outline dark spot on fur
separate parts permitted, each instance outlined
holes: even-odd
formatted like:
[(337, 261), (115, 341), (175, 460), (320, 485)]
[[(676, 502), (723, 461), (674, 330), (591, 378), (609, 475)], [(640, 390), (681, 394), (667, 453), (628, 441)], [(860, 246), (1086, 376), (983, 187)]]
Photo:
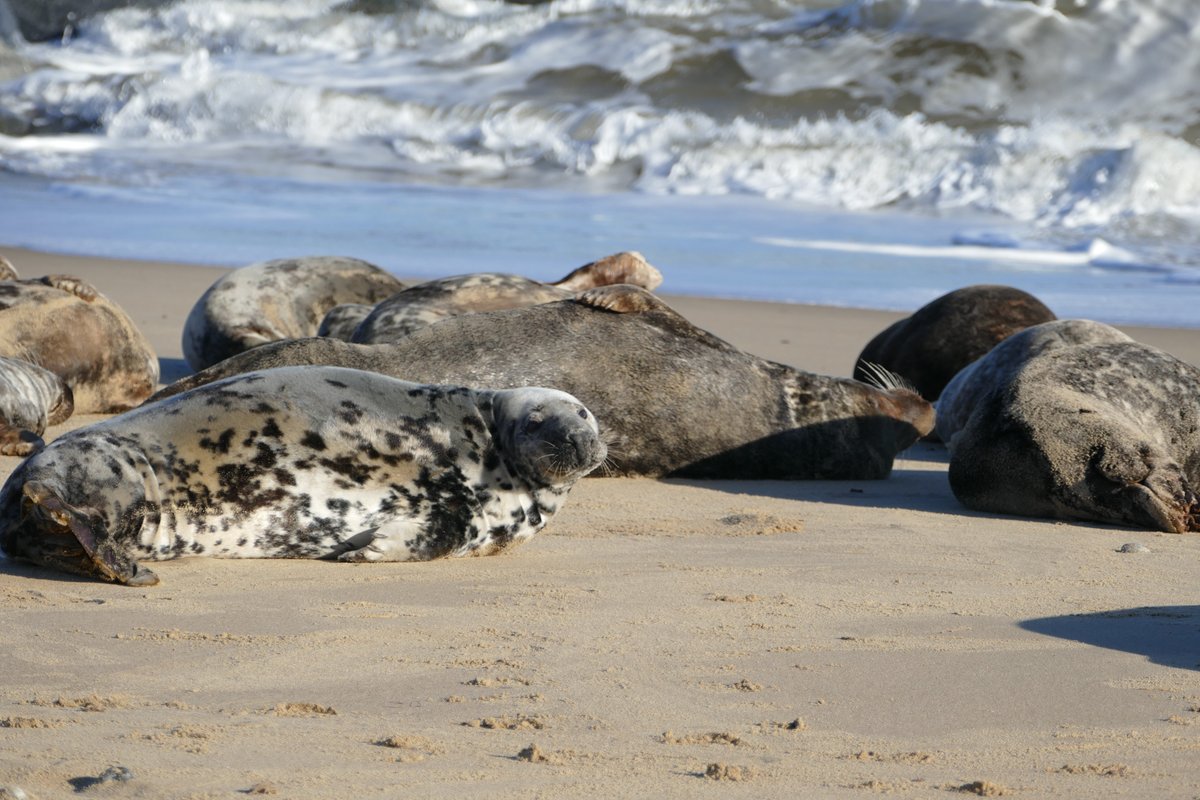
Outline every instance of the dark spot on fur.
[(219, 454), (228, 454), (234, 435), (234, 430), (230, 428), (222, 432), (218, 438), (214, 440), (207, 436), (202, 438), (199, 443), (203, 448)]

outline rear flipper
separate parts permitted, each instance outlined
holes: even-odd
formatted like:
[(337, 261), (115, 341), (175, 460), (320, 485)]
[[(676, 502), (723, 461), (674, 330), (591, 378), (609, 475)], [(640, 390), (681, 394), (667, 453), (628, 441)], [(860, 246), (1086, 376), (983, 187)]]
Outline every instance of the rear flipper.
[(77, 574), (132, 586), (152, 586), (160, 580), (154, 572), (139, 565), (130, 555), (114, 545), (108, 536), (98, 536), (89, 517), (59, 498), (50, 488), (39, 482), (29, 481), (23, 487), (22, 519), (18, 524), (24, 529), (20, 555), (36, 562)]
[(9, 424), (5, 422), (0, 422), (0, 455), (26, 457), (42, 449), (45, 443), (42, 438), (33, 431)]

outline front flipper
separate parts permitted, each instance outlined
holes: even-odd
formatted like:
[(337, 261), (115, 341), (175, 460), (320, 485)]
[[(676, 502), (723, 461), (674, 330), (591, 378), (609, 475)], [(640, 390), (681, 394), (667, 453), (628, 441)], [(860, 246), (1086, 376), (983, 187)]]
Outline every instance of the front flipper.
[(41, 283), (74, 295), (85, 302), (93, 302), (98, 294), (97, 290), (88, 283), (79, 278), (68, 275), (47, 275), (40, 279)]
[(650, 292), (639, 287), (627, 284), (614, 284), (586, 290), (576, 295), (575, 302), (595, 308), (616, 313), (638, 313), (654, 311), (661, 311), (673, 314), (676, 313), (661, 300)]
[(367, 562), (383, 560), (383, 555), (379, 548), (372, 546), (377, 537), (377, 528), (371, 528), (360, 532), (344, 540), (328, 557), (343, 562)]
[(61, 499), (47, 485), (31, 480), (24, 485), (24, 525), (35, 525), (41, 538), (35, 560), (77, 574), (98, 578), (131, 586), (150, 586), (159, 583), (159, 578), (154, 572), (139, 565), (130, 555), (114, 545), (108, 536), (98, 536), (90, 519), (84, 514)]

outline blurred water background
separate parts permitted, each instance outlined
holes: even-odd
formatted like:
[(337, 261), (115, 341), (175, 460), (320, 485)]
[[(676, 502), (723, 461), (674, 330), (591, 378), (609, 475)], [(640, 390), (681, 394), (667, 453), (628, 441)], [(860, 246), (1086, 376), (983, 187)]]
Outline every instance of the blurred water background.
[(1200, 4), (1193, 0), (805, 0), (560, 0), (526, 4), (479, 0), (145, 0), (97, 12), (85, 3), (63, 23), (36, 30), (19, 0), (0, 4), (0, 242), (53, 251), (237, 265), (264, 258), (327, 253), (362, 257), (408, 277), (491, 269), (551, 278), (616, 249), (638, 249), (665, 272), (668, 292), (909, 310), (958, 285), (998, 281), (1034, 291), (1061, 316), (1200, 327)]

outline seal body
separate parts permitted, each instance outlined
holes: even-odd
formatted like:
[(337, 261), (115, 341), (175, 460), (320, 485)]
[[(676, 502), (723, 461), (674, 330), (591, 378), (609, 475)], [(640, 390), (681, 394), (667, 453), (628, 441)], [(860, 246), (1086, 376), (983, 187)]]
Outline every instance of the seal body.
[(334, 338), (345, 341), (350, 341), (359, 325), (375, 309), (372, 305), (357, 303), (348, 303), (335, 306), (326, 313), (319, 326), (316, 335), (320, 337)]
[(543, 283), (516, 275), (500, 273), (476, 273), (426, 282), (409, 287), (377, 305), (362, 321), (349, 339), (355, 343), (372, 344), (392, 342), (418, 329), (452, 316), (530, 306), (571, 298), (578, 292), (604, 285), (627, 284), (654, 290), (661, 282), (661, 274), (637, 252), (621, 252), (580, 267), (556, 283)]
[(969, 397), (969, 413), (951, 412), (964, 421), (945, 438), (950, 452), (949, 480), (955, 496), (969, 508), (1000, 513), (1077, 519), (1172, 532), (1200, 530), (1200, 506), (1195, 493), (1200, 477), (1200, 370), (1150, 346), (1139, 343), (1101, 324), (1069, 320), (1038, 325), (1006, 340), (973, 366), (948, 398), (957, 404)]
[(595, 418), (573, 396), (541, 387), (491, 391), (414, 384), (371, 373), (334, 367), (272, 370), (237, 376), (64, 435), (18, 466), (0, 492), (0, 541), (9, 556), (127, 583), (148, 584), (158, 580), (136, 561), (169, 559), (181, 556), (336, 558), (343, 561), (419, 560), (494, 552), (533, 536), (558, 510), (575, 480), (600, 464), (606, 455)]
[(868, 364), (876, 364), (905, 378), (923, 396), (931, 400), (937, 400), (944, 387), (958, 371), (982, 356), (998, 343), (1014, 333), (1030, 326), (1055, 319), (1053, 312), (1031, 294), (1015, 288), (997, 285), (975, 285), (958, 289), (933, 300), (910, 316), (896, 322), (874, 337), (864, 348), (856, 362), (854, 376), (865, 381), (870, 375)]
[(188, 364), (197, 371), (242, 351), (273, 341), (314, 335), (326, 311), (342, 303), (376, 303), (402, 289), (405, 284), (380, 268), (358, 259), (331, 256), (273, 260), (246, 266), (221, 277), (201, 296), (188, 315), (182, 337), (182, 349)]
[(931, 404), (904, 388), (884, 390), (852, 380), (815, 375), (750, 355), (696, 327), (648, 291), (619, 284), (590, 290), (568, 300), (511, 310), (454, 317), (419, 330), (391, 344), (368, 346), (323, 339), (282, 342), (247, 353), (166, 387), (160, 397), (250, 369), (289, 364), (339, 364), (425, 382), (505, 387), (534, 382), (570, 391), (598, 415), (605, 426), (613, 473), (630, 475), (762, 479), (838, 478), (851, 479), (883, 478), (890, 472), (895, 455), (933, 428)]
[(989, 392), (1011, 380), (1028, 360), (1050, 350), (1087, 344), (1097, 344), (1133, 341), (1129, 336), (1106, 324), (1090, 320), (1074, 319), (1055, 321), (1032, 326), (1003, 341), (985, 355), (960, 370), (946, 386), (936, 404), (936, 434), (948, 446), (955, 434), (964, 427), (975, 409)]
[(71, 390), (58, 375), (23, 360), (0, 357), (0, 454), (25, 456), (41, 446), (40, 437), (48, 425), (57, 424), (70, 416), (73, 409), (73, 396)]
[(159, 361), (149, 342), (126, 313), (121, 308), (88, 284), (71, 276), (53, 275), (38, 279), (0, 281), (0, 356), (27, 361), (59, 376), (73, 392), (75, 410), (82, 413), (111, 413), (126, 410), (143, 402), (156, 388), (159, 376)]

